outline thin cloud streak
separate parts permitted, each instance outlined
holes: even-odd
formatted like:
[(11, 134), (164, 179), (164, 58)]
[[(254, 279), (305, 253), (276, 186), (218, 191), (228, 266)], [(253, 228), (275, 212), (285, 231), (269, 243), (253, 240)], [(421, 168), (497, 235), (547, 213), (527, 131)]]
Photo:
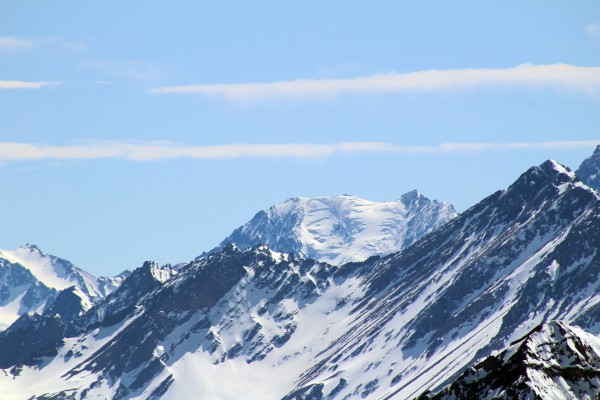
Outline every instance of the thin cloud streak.
[(35, 48), (39, 48), (45, 46), (53, 46), (61, 50), (73, 53), (82, 53), (87, 49), (87, 45), (80, 41), (69, 41), (54, 37), (49, 37), (33, 40), (26, 39), (14, 36), (0, 36), (0, 54), (12, 51), (22, 50)]
[(18, 38), (14, 36), (4, 36), (0, 38), (0, 51), (8, 51), (21, 49), (30, 48), (34, 46), (34, 42), (24, 39)]
[(80, 64), (81, 67), (93, 69), (114, 77), (122, 77), (137, 80), (153, 80), (160, 79), (166, 74), (161, 67), (153, 63), (142, 61), (128, 61), (116, 62), (97, 60), (91, 60)]
[(30, 82), (24, 81), (4, 80), (0, 80), (0, 90), (5, 89), (5, 90), (20, 89), (39, 89), (47, 87), (53, 87), (58, 86), (61, 82), (53, 81), (44, 81)]
[(592, 38), (600, 38), (600, 24), (590, 24), (586, 25), (586, 33)]
[(557, 89), (565, 89), (585, 92), (589, 94), (596, 94), (600, 92), (600, 67), (584, 67), (565, 64), (535, 65), (523, 64), (516, 67), (503, 69), (476, 69), (430, 70), (407, 73), (392, 72), (383, 74), (347, 79), (329, 79), (313, 80), (307, 79), (262, 83), (216, 84), (206, 84), (162, 87), (148, 89), (147, 93), (160, 94), (184, 94), (188, 93), (206, 95), (220, 96), (230, 101), (252, 102), (273, 98), (291, 98), (324, 97), (340, 95), (345, 93), (430, 91), (493, 86), (503, 86), (536, 88), (547, 87)]
[(497, 151), (562, 148), (592, 148), (600, 143), (599, 140), (532, 142), (500, 143), (444, 143), (433, 146), (409, 146), (380, 142), (347, 142), (327, 144), (301, 144), (297, 143), (281, 144), (234, 144), (207, 146), (185, 146), (162, 142), (146, 143), (105, 142), (80, 145), (62, 146), (39, 144), (8, 142), (0, 143), (0, 162), (43, 160), (74, 160), (119, 159), (133, 161), (152, 161), (187, 158), (209, 160), (221, 160), (247, 158), (290, 158), (303, 159), (326, 158), (340, 154), (366, 154), (370, 153), (389, 154), (431, 154), (476, 153), (488, 151)]

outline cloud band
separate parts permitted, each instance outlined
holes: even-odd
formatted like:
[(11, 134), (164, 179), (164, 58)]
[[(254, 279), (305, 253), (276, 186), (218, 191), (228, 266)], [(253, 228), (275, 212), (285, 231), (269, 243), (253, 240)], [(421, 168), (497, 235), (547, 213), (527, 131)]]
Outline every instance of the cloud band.
[(35, 82), (20, 81), (8, 80), (0, 80), (0, 90), (3, 89), (40, 89), (46, 87), (54, 87), (60, 84), (60, 82), (41, 81)]
[(161, 94), (183, 94), (188, 93), (219, 96), (231, 101), (256, 101), (265, 99), (286, 97), (293, 98), (302, 98), (316, 96), (334, 96), (347, 93), (429, 91), (490, 86), (547, 87), (580, 91), (592, 94), (600, 92), (600, 67), (585, 67), (562, 64), (538, 65), (524, 64), (512, 68), (500, 69), (476, 69), (430, 70), (407, 73), (394, 72), (348, 79), (332, 79), (312, 80), (308, 79), (263, 83), (207, 84), (161, 87), (149, 89), (148, 93)]
[(27, 48), (33, 47), (34, 43), (28, 40), (23, 39), (12, 36), (2, 36), (0, 39), (0, 52), (5, 51), (9, 51)]
[(378, 153), (397, 154), (431, 154), (474, 153), (488, 151), (565, 148), (592, 148), (600, 143), (600, 140), (502, 143), (447, 143), (431, 146), (406, 146), (382, 142), (352, 142), (325, 144), (233, 144), (209, 146), (185, 146), (168, 143), (138, 143), (106, 142), (63, 146), (9, 142), (0, 143), (0, 162), (36, 160), (73, 160), (118, 159), (134, 161), (152, 161), (185, 158), (211, 160), (281, 157), (301, 159), (306, 158), (324, 158), (340, 154)]

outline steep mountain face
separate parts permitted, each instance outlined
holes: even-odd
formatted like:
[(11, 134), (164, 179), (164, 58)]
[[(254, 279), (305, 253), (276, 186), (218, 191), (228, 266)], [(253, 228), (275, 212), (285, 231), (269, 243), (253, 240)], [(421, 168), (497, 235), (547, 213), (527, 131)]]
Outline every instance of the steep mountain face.
[(58, 315), (44, 317), (36, 313), (25, 313), (14, 323), (7, 329), (0, 333), (0, 368), (12, 368), (12, 373), (18, 373), (22, 365), (33, 365), (40, 361), (41, 357), (54, 357), (57, 353), (57, 349), (62, 343), (63, 334), (65, 326)]
[(101, 326), (111, 326), (120, 321), (126, 316), (132, 313), (135, 309), (139, 300), (159, 287), (177, 272), (169, 267), (160, 267), (154, 262), (147, 261), (139, 268), (133, 271), (122, 283), (118, 288), (97, 304), (84, 315), (73, 323), (69, 334), (81, 332)]
[[(35, 349), (27, 360), (0, 359), (4, 374), (0, 373), (0, 384), (6, 398), (111, 398), (170, 399), (193, 398), (230, 399), (411, 399), (430, 389), (435, 393), (460, 377), (470, 365), (528, 334), (531, 344), (539, 341), (529, 333), (537, 326), (556, 319), (575, 324), (594, 334), (600, 332), (600, 199), (598, 193), (580, 182), (571, 171), (552, 160), (528, 170), (505, 191), (498, 191), (397, 254), (335, 266), (272, 251), (264, 245), (242, 250), (230, 244), (179, 269), (176, 274), (160, 272), (150, 263), (131, 275), (120, 288), (72, 321), (47, 313), (38, 321), (18, 321), (6, 332), (19, 332), (23, 348)], [(580, 359), (567, 358), (575, 338), (549, 350), (549, 354), (564, 354), (565, 375), (580, 373), (574, 368), (593, 359), (596, 350), (580, 350)], [(36, 333), (44, 322), (46, 327), (65, 326), (49, 343), (38, 343)], [(548, 324), (553, 339), (570, 336), (566, 324)], [(0, 349), (7, 348), (15, 334), (0, 339)], [(544, 369), (539, 382), (553, 375)]]
[(588, 186), (594, 189), (600, 190), (600, 145), (598, 145), (594, 152), (591, 156), (584, 160), (576, 172), (577, 177)]
[(114, 278), (96, 277), (76, 267), (68, 261), (54, 256), (45, 254), (33, 245), (26, 245), (13, 250), (0, 250), (0, 330), (4, 329), (22, 315), (28, 312), (42, 313), (45, 307), (53, 302), (59, 291), (75, 286), (82, 297), (84, 309), (89, 309), (95, 301), (104, 297), (118, 286), (123, 278), (119, 277)]
[(349, 262), (363, 261), (374, 255), (386, 255), (403, 249), (427, 233), (450, 220), (457, 215), (452, 205), (427, 198), (413, 190), (402, 196), (399, 200), (388, 202), (374, 202), (347, 195), (317, 198), (294, 198), (256, 214), (249, 222), (237, 229), (223, 241), (219, 248), (223, 247), (226, 243), (232, 243), (244, 250), (262, 243), (276, 251), (287, 253), (294, 253), (302, 257), (337, 265)]
[[(549, 161), (527, 171), (505, 191), (495, 193), (462, 214), (457, 218), (401, 253), (376, 262), (363, 278), (369, 293), (378, 300), (365, 299), (366, 312), (360, 329), (350, 333), (342, 345), (334, 345), (324, 364), (310, 373), (313, 377), (322, 376), (327, 369), (343, 367), (337, 363), (338, 354), (347, 346), (346, 352), (360, 349), (361, 357), (354, 360), (355, 365), (363, 358), (362, 368), (353, 368), (354, 374), (363, 376), (363, 382), (376, 382), (377, 393), (388, 398), (412, 398), (427, 389), (440, 387), (459, 373), (471, 362), (487, 355), (520, 337), (538, 324), (554, 319), (574, 321), (596, 333), (599, 327), (597, 313), (592, 306), (598, 302), (600, 266), (597, 250), (600, 246), (600, 203), (597, 193), (578, 181), (574, 174), (555, 162)], [(368, 361), (375, 362), (367, 353), (377, 349), (379, 372), (371, 372)], [(313, 378), (306, 381), (307, 385), (324, 382)], [(359, 386), (350, 387), (350, 393)]]
[(578, 399), (594, 400), (600, 392), (600, 339), (578, 328), (570, 326), (558, 321), (552, 321), (537, 327), (523, 338), (517, 341), (501, 353), (489, 356), (463, 373), (456, 381), (436, 395), (423, 395), (419, 400), (500, 399), (542, 399), (565, 400)]
[(130, 274), (118, 288), (90, 309), (87, 303), (87, 296), (74, 286), (69, 287), (60, 292), (46, 310), (41, 314), (30, 312), (24, 314), (4, 332), (0, 332), (0, 368), (7, 368), (17, 366), (16, 372), (23, 365), (32, 366), (37, 365), (43, 357), (51, 357), (56, 355), (60, 347), (64, 345), (66, 338), (101, 327), (110, 326), (121, 321), (124, 316), (135, 311), (135, 307), (141, 298), (162, 285), (167, 279), (176, 273), (169, 268), (160, 268), (156, 263), (146, 262), (143, 266)]

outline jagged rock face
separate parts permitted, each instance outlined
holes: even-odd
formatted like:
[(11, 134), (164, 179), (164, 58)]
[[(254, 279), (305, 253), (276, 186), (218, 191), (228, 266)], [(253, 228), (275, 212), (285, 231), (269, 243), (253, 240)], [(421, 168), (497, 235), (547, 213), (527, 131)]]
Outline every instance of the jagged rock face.
[(176, 272), (167, 267), (163, 268), (159, 267), (155, 262), (147, 261), (140, 267), (127, 276), (120, 286), (70, 325), (68, 333), (70, 335), (86, 332), (97, 327), (107, 327), (112, 326), (120, 322), (127, 316), (133, 313), (140, 300), (144, 297), (158, 288)]
[(317, 198), (294, 198), (256, 214), (252, 220), (237, 229), (221, 243), (220, 249), (227, 243), (232, 243), (244, 250), (262, 243), (276, 251), (287, 253), (294, 253), (302, 257), (337, 265), (349, 262), (363, 261), (374, 255), (386, 255), (403, 249), (427, 233), (458, 215), (450, 204), (431, 200), (413, 190), (402, 196), (399, 200), (388, 202), (374, 202), (347, 195)]
[(584, 160), (576, 172), (577, 177), (588, 186), (596, 190), (600, 190), (600, 145), (598, 145), (594, 151), (593, 155)]
[[(0, 386), (15, 398), (50, 398), (61, 393), (111, 398), (321, 399), (412, 399), (428, 389), (436, 391), (456, 379), (471, 363), (507, 346), (541, 323), (552, 320), (575, 321), (594, 334), (600, 332), (600, 255), (600, 200), (597, 193), (579, 181), (572, 172), (551, 160), (525, 172), (512, 186), (485, 199), (399, 253), (336, 267), (275, 252), (262, 245), (245, 251), (231, 245), (180, 268), (176, 274), (153, 273), (158, 267), (148, 264), (130, 276), (119, 289), (68, 325), (54, 355), (35, 368), (24, 367), (18, 377), (0, 375)], [(25, 385), (36, 380), (35, 388)]]
[(499, 354), (491, 355), (467, 370), (452, 384), (435, 395), (425, 394), (418, 399), (426, 400), (493, 399), (541, 399), (546, 400), (597, 399), (600, 388), (600, 339), (581, 330), (557, 321), (553, 321), (537, 327), (524, 337)]
[(87, 310), (99, 299), (104, 297), (118, 286), (122, 280), (121, 276), (114, 278), (96, 277), (76, 267), (68, 261), (51, 255), (45, 254), (34, 245), (29, 244), (13, 250), (0, 250), (0, 330), (6, 327), (16, 320), (19, 316), (31, 311), (40, 313), (53, 302), (59, 291), (64, 290), (72, 286), (76, 287), (83, 299), (83, 307)]
[(48, 318), (45, 318), (35, 313), (25, 313), (13, 324), (6, 330), (0, 333), (0, 368), (4, 368), (17, 367), (23, 365), (35, 365), (41, 357), (50, 357), (57, 355), (57, 349), (62, 343), (65, 327), (60, 317), (56, 315)]
[(171, 269), (158, 267), (156, 263), (146, 262), (143, 266), (135, 271), (126, 278), (122, 286), (108, 296), (91, 309), (87, 306), (88, 297), (74, 286), (62, 290), (47, 308), (42, 315), (34, 312), (25, 313), (4, 332), (0, 332), (0, 368), (17, 367), (21, 365), (33, 366), (40, 362), (40, 357), (47, 357), (56, 355), (65, 338), (72, 337), (82, 332), (88, 332), (100, 326), (110, 326), (122, 320), (127, 313), (131, 313), (141, 298), (159, 286), (174, 273)]
[(85, 302), (86, 302), (86, 296), (80, 292), (75, 286), (60, 291), (56, 298), (43, 314), (52, 316), (57, 315), (63, 320), (69, 323), (82, 316), (87, 309)]

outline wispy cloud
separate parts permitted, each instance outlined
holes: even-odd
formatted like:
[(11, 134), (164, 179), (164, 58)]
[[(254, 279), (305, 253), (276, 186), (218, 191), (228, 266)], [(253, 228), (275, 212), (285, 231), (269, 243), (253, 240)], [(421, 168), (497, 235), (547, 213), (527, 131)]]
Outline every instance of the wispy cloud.
[(510, 86), (534, 88), (543, 87), (581, 91), (589, 93), (600, 93), (600, 67), (585, 67), (562, 64), (538, 65), (524, 64), (512, 68), (500, 69), (475, 69), (429, 70), (406, 73), (393, 72), (348, 79), (304, 79), (263, 83), (207, 84), (159, 87), (148, 89), (147, 92), (157, 94), (182, 94), (189, 93), (220, 96), (231, 101), (255, 101), (273, 98), (303, 98), (315, 96), (334, 96), (347, 93), (381, 92), (431, 91), (490, 86)]
[(590, 24), (586, 25), (586, 33), (592, 38), (600, 38), (600, 24)]
[(39, 89), (47, 87), (55, 87), (60, 84), (60, 82), (54, 81), (40, 81), (30, 82), (26, 81), (4, 80), (0, 80), (0, 90), (5, 89), (5, 90), (18, 89)]
[(38, 47), (51, 46), (70, 53), (79, 53), (84, 52), (87, 48), (86, 44), (80, 41), (69, 41), (54, 37), (50, 37), (34, 39), (29, 39), (13, 36), (0, 36), (0, 53), (10, 51), (30, 49)]
[(187, 146), (164, 142), (140, 143), (108, 142), (61, 146), (41, 144), (6, 142), (0, 142), (0, 162), (35, 160), (73, 160), (118, 159), (134, 161), (151, 161), (184, 158), (211, 160), (219, 160), (245, 158), (325, 158), (340, 154), (381, 153), (396, 154), (442, 154), (535, 149), (570, 148), (592, 148), (600, 143), (599, 140), (500, 143), (444, 143), (432, 146), (410, 146), (381, 142), (347, 142), (327, 144), (302, 144), (298, 143), (280, 144), (232, 144), (208, 146)]
[(29, 48), (33, 47), (34, 43), (32, 41), (20, 38), (13, 36), (2, 36), (0, 39), (0, 52), (5, 51), (9, 51)]
[(92, 60), (81, 63), (80, 66), (86, 68), (94, 69), (103, 73), (109, 76), (138, 80), (146, 80), (159, 79), (164, 76), (164, 72), (162, 68), (155, 64), (144, 61), (113, 61)]

